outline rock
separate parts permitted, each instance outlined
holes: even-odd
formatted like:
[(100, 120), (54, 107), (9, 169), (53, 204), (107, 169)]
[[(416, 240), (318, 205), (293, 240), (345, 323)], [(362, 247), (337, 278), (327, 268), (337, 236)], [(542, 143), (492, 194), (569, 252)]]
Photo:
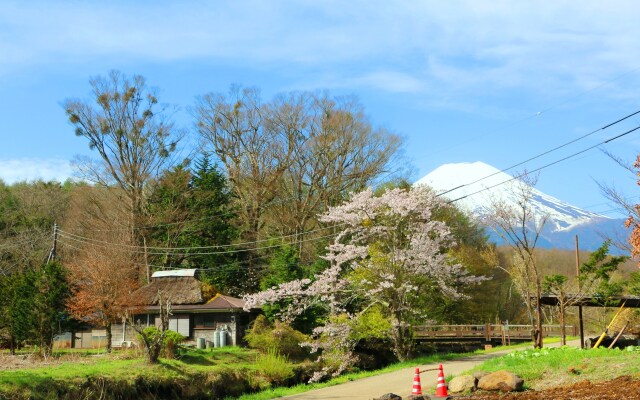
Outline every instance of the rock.
[(483, 377), (489, 374), (489, 372), (485, 371), (474, 371), (472, 375), (476, 380), (480, 380)]
[(476, 383), (476, 379), (471, 375), (463, 375), (453, 378), (448, 384), (448, 392), (457, 393), (465, 392), (466, 391), (470, 391), (475, 388)]
[(421, 395), (415, 395), (411, 394), (413, 395), (409, 395), (408, 400), (428, 400), (428, 397)]
[(383, 395), (378, 398), (374, 399), (375, 400), (402, 400), (402, 397), (397, 395), (393, 393), (388, 393)]
[(480, 389), (490, 391), (518, 391), (522, 390), (524, 384), (524, 380), (518, 376), (505, 370), (501, 370), (487, 375), (479, 379), (477, 387)]

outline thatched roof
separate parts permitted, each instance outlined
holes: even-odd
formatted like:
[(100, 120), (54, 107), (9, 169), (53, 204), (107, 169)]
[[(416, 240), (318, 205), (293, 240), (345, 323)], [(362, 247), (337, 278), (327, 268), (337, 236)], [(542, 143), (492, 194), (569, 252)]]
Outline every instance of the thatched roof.
[(148, 306), (153, 305), (158, 305), (158, 302), (160, 294), (168, 299), (172, 305), (201, 304), (205, 302), (202, 291), (202, 283), (194, 277), (157, 277), (152, 279), (150, 283), (134, 292), (130, 295), (131, 304)]

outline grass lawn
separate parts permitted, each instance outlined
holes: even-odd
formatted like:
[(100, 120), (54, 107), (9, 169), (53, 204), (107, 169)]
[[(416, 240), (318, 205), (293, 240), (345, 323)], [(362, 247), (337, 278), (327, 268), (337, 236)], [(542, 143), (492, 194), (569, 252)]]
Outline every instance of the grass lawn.
[(569, 384), (584, 380), (599, 381), (612, 379), (624, 375), (629, 375), (633, 377), (640, 377), (640, 347), (632, 347), (626, 350), (599, 348), (601, 349), (581, 349), (573, 347), (562, 347), (558, 348), (545, 348), (541, 350), (528, 349), (524, 350), (517, 350), (504, 356), (487, 361), (474, 369), (492, 372), (505, 369), (522, 377), (525, 381), (525, 387), (538, 390)]
[[(188, 349), (175, 359), (161, 359), (160, 363), (153, 365), (146, 364), (139, 353), (135, 351), (118, 351), (111, 354), (88, 352), (58, 352), (52, 358), (33, 363), (33, 367), (0, 371), (0, 399), (2, 394), (21, 393), (24, 398), (30, 398), (30, 393), (38, 393), (55, 384), (62, 387), (70, 387), (98, 380), (107, 380), (121, 385), (140, 385), (140, 381), (151, 382), (164, 382), (202, 380), (206, 377), (219, 374), (232, 368), (237, 371), (251, 371), (255, 369), (256, 351), (242, 348), (228, 347), (223, 349), (203, 350)], [(3, 359), (9, 359), (8, 355), (3, 355)]]

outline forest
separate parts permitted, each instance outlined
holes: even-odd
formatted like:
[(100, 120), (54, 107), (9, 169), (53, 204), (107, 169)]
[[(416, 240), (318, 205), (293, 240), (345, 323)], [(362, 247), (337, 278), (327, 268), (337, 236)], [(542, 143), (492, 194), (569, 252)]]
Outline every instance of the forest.
[[(250, 305), (263, 308), (268, 323), (284, 324), (313, 338), (310, 347), (325, 355), (328, 374), (348, 366), (350, 354), (365, 342), (387, 341), (398, 359), (408, 359), (413, 351), (411, 326), (430, 323), (557, 322), (558, 309), (536, 309), (535, 300), (543, 291), (562, 294), (579, 287), (605, 295), (638, 292), (640, 285), (626, 258), (607, 256), (607, 243), (595, 254), (582, 253), (582, 277), (578, 286), (574, 252), (513, 245), (499, 248), (488, 240), (487, 229), (497, 228), (505, 232), (524, 221), (501, 210), (490, 224), (481, 223), (428, 189), (411, 187), (402, 153), (402, 137), (385, 128), (374, 126), (356, 98), (332, 96), (324, 92), (291, 92), (263, 100), (257, 88), (232, 87), (228, 92), (202, 94), (192, 107), (193, 130), (176, 127), (170, 110), (143, 78), (115, 72), (90, 80), (88, 98), (68, 98), (60, 111), (69, 118), (69, 134), (84, 138), (95, 157), (76, 160), (77, 179), (60, 182), (0, 183), (0, 336), (2, 346), (13, 349), (35, 343), (44, 353), (51, 352), (53, 336), (83, 322), (108, 328), (124, 316), (126, 295), (148, 282), (153, 271), (198, 267), (210, 291), (245, 298)], [(535, 229), (513, 233), (518, 237), (537, 234)], [(329, 359), (335, 349), (340, 355)]]

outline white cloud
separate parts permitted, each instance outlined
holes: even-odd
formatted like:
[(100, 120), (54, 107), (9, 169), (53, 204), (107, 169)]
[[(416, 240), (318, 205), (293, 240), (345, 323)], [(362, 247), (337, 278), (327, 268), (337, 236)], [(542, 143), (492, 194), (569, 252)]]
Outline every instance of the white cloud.
[(17, 159), (0, 159), (0, 179), (9, 184), (22, 181), (29, 181), (40, 180), (49, 181), (53, 180), (61, 182), (73, 177), (73, 170), (71, 164), (68, 160), (55, 159), (19, 158)]
[(4, 4), (0, 12), (0, 71), (17, 70), (26, 65), (45, 65), (51, 61), (84, 62), (98, 58), (112, 60), (183, 61), (232, 62), (256, 67), (282, 65), (303, 70), (309, 66), (322, 71), (360, 71), (353, 81), (379, 89), (404, 92), (427, 87), (435, 92), (482, 92), (515, 88), (548, 92), (563, 89), (587, 90), (636, 67), (640, 54), (635, 38), (640, 37), (640, 26), (636, 20), (640, 4), (625, 2), (514, 2), (510, 1), (480, 2), (474, 0), (450, 2), (416, 0), (412, 2), (356, 1), (302, 2), (298, 1), (138, 2), (17, 2)]

